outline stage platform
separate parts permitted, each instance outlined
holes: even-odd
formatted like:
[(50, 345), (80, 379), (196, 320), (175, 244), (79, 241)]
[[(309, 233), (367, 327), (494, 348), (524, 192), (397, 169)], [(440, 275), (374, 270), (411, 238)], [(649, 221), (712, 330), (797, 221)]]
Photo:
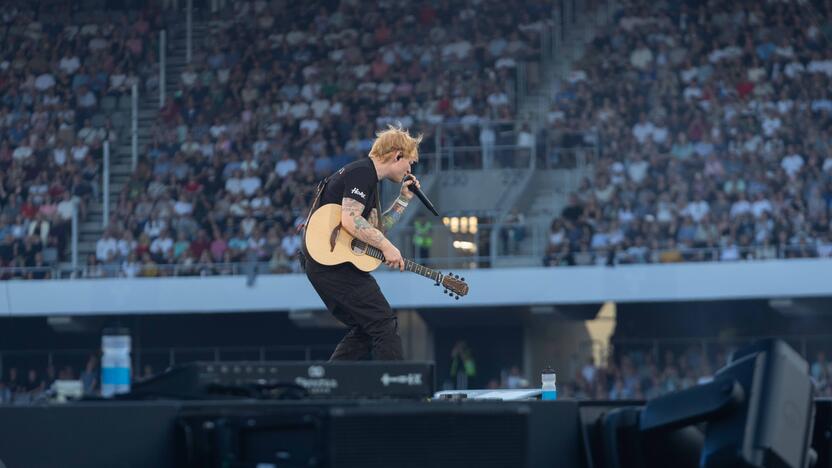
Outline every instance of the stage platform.
[[(598, 424), (606, 413), (621, 407), (640, 407), (644, 402), (577, 401), (571, 400), (546, 401), (450, 400), (328, 400), (266, 401), (237, 399), (205, 401), (95, 401), (26, 406), (0, 405), (0, 466), (33, 468), (42, 467), (258, 467), (479, 467), (526, 467), (601, 468), (607, 465), (599, 443), (605, 435)], [(818, 467), (830, 466), (830, 436), (832, 432), (832, 399), (817, 399), (812, 447), (818, 452)], [(657, 443), (652, 454), (659, 466), (671, 459), (674, 467), (697, 466), (697, 453), (678, 450), (673, 444)], [(696, 433), (696, 427), (688, 427), (689, 433)]]
[(579, 425), (579, 403), (572, 401), (543, 402), (445, 401), (376, 400), (278, 401), (221, 400), (217, 401), (120, 401), (80, 402), (39, 406), (0, 406), (0, 459), (7, 467), (148, 467), (273, 466), (370, 467), (423, 466), (427, 467), (474, 466), (480, 467), (585, 466)]

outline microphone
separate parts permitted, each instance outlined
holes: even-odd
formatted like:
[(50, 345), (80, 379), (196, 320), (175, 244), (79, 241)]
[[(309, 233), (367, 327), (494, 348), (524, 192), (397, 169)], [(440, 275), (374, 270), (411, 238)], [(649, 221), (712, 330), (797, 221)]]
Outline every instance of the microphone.
[[(415, 183), (408, 186), (409, 190), (416, 195), (425, 206), (427, 208), (436, 216), (440, 216), (437, 211), (431, 202), (421, 190), (421, 189), (415, 186)], [(408, 173), (403, 180), (406, 181), (411, 179), (414, 177)]]

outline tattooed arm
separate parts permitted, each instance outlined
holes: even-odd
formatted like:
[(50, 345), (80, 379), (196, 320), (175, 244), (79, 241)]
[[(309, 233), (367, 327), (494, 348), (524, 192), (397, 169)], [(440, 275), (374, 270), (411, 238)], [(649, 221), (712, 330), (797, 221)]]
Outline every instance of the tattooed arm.
[[(389, 245), (393, 245), (386, 238), (383, 233), (373, 226), (370, 222), (361, 215), (364, 209), (365, 205), (351, 198), (342, 198), (342, 208), (341, 223), (348, 232), (358, 239), (380, 249), (384, 250)], [(374, 208), (369, 217), (373, 219), (373, 211), (377, 219), (377, 212)]]
[[(356, 238), (380, 249), (384, 256), (384, 263), (392, 268), (398, 269), (403, 272), (405, 268), (405, 262), (401, 255), (400, 251), (387, 239), (382, 232), (375, 228), (368, 220), (361, 216), (365, 205), (353, 199), (344, 197), (342, 200), (342, 206), (341, 223), (348, 232)], [(376, 212), (375, 217), (377, 218), (377, 210), (372, 210), (370, 216), (373, 219), (373, 212)]]
[[(373, 208), (370, 213), (367, 219), (368, 222), (374, 227), (379, 227), (378, 218), (378, 210), (375, 208)], [(383, 228), (382, 230), (381, 228), (382, 232), (384, 232)]]
[(387, 232), (393, 225), (401, 219), (408, 202), (401, 194), (395, 202), (392, 205), (382, 216), (381, 221), (381, 228), (383, 232)]

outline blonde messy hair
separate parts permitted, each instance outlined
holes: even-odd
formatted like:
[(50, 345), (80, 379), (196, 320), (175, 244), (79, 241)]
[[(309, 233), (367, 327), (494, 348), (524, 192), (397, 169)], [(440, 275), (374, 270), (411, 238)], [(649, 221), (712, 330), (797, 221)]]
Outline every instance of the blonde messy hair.
[(421, 134), (414, 137), (410, 135), (408, 131), (404, 129), (400, 125), (388, 125), (388, 129), (377, 132), (376, 137), (370, 152), (368, 156), (384, 164), (397, 155), (397, 151), (402, 151), (403, 155), (407, 160), (418, 161), (418, 146), (423, 137)]

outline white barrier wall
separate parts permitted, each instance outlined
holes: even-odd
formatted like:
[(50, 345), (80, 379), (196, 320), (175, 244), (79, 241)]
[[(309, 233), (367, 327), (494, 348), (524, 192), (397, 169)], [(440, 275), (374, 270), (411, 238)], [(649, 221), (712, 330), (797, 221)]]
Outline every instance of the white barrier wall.
[[(781, 261), (620, 266), (616, 267), (521, 268), (460, 271), (470, 286), (470, 294), (456, 302), (443, 293), (428, 280), (414, 274), (384, 271), (375, 274), (393, 308), (444, 308), (474, 306), (595, 303), (609, 300), (621, 302), (711, 300), (758, 298), (832, 296), (832, 261), (815, 259)], [(246, 285), (246, 276), (193, 278), (7, 281), (0, 284), (0, 316), (83, 314), (270, 311), (300, 309), (322, 309), (323, 305), (303, 275), (267, 275), (258, 277), (252, 287)]]

